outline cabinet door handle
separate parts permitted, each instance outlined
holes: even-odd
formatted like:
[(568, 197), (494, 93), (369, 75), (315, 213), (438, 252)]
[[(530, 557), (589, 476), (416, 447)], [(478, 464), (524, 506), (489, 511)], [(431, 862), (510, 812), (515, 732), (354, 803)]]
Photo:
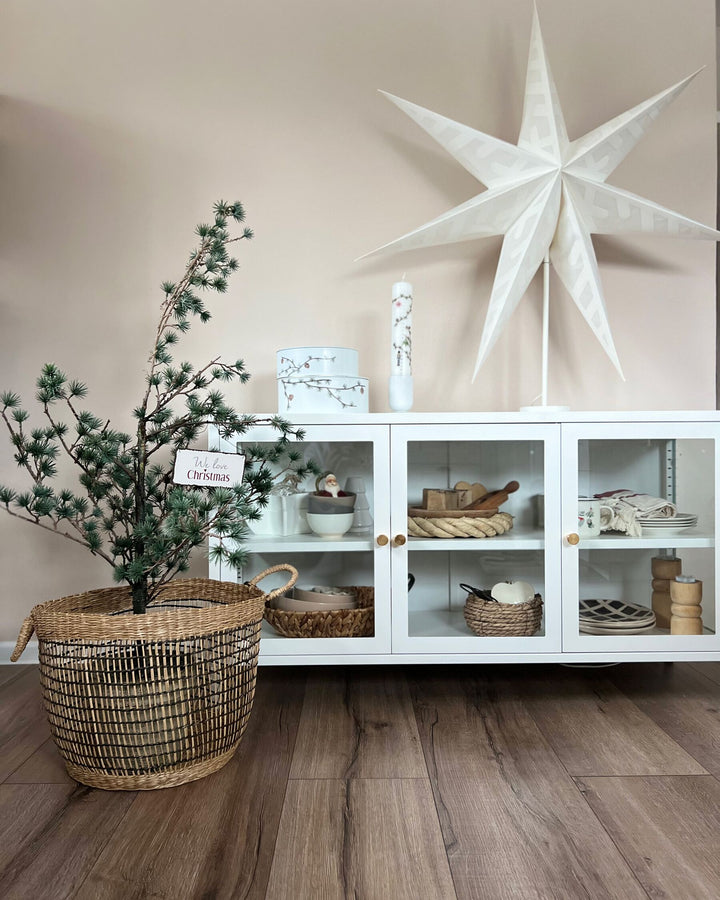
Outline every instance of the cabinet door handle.
[(388, 544), (389, 540), (388, 536), (383, 534), (379, 534), (376, 539), (377, 546), (385, 546)]
[(393, 538), (393, 545), (397, 547), (405, 545), (407, 539), (405, 535), (399, 534)]
[(567, 543), (573, 546), (577, 545), (580, 541), (580, 536), (576, 533), (571, 533), (566, 536)]

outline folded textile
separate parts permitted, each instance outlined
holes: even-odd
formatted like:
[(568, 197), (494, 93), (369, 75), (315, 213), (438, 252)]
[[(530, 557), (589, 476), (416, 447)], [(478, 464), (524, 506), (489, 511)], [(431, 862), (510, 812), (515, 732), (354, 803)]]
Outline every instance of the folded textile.
[(621, 500), (610, 498), (603, 501), (605, 505), (601, 511), (601, 532), (611, 531), (624, 533), (634, 537), (640, 537), (642, 533), (642, 527), (637, 521), (637, 510)]
[(646, 520), (650, 518), (670, 518), (675, 516), (677, 512), (675, 504), (663, 498), (659, 498), (649, 495), (622, 489), (595, 494), (595, 498), (600, 500), (610, 508), (601, 518), (601, 531), (616, 531), (639, 537), (642, 533), (642, 526), (637, 520), (639, 516)]

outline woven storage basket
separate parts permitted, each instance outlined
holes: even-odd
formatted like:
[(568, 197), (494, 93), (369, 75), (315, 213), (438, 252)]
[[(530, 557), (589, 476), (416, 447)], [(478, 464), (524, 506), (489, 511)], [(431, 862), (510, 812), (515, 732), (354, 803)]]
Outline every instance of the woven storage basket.
[[(41, 687), (52, 735), (71, 777), (92, 787), (114, 790), (139, 790), (173, 786), (211, 774), (227, 763), (237, 748), (251, 712), (255, 687), (260, 629), (264, 603), (296, 582), (297, 570), (285, 565), (267, 569), (246, 586), (197, 578), (166, 584), (145, 615), (132, 615), (129, 587), (102, 589), (50, 601), (34, 608), (22, 628), (12, 659), (18, 660), (34, 630), (38, 635)], [(280, 569), (292, 572), (289, 584), (267, 595), (256, 586), (261, 578)]]
[(532, 600), (518, 604), (501, 603), (483, 599), (473, 594), (468, 594), (464, 610), (465, 620), (471, 630), (479, 636), (532, 636), (539, 629), (542, 617), (543, 602), (540, 595), (536, 593)]
[(358, 600), (358, 608), (353, 610), (340, 610), (297, 612), (288, 612), (275, 609), (266, 606), (264, 615), (269, 624), (284, 637), (366, 637), (374, 635), (374, 588), (363, 586), (349, 586), (341, 589), (355, 592)]

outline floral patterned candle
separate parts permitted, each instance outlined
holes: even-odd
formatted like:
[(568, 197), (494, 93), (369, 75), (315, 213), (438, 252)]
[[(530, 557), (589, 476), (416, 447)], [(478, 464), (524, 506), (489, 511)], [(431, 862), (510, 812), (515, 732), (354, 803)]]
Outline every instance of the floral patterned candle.
[(412, 285), (404, 281), (404, 275), (403, 280), (392, 285), (392, 317), (391, 362), (389, 382), (389, 404), (393, 411), (402, 412), (411, 410), (413, 401), (412, 352)]
[(413, 301), (411, 284), (404, 281), (400, 281), (392, 285), (392, 332), (391, 355), (391, 375), (410, 375), (412, 371), (412, 307)]

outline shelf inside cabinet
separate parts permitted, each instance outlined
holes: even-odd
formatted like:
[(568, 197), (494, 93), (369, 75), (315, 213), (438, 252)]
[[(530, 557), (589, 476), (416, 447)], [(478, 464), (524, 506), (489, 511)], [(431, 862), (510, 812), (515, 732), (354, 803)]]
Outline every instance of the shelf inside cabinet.
[(714, 536), (706, 532), (675, 534), (669, 534), (665, 536), (632, 537), (618, 534), (603, 534), (595, 538), (582, 538), (578, 546), (582, 549), (649, 549), (653, 550), (664, 548), (712, 548), (716, 545)]
[[(422, 637), (430, 637), (443, 638), (454, 637), (471, 638), (479, 642), (489, 640), (487, 638), (474, 634), (465, 621), (462, 607), (450, 609), (410, 610), (408, 618), (408, 634), (411, 638)], [(544, 634), (542, 627), (533, 637), (540, 637)]]
[(298, 534), (281, 536), (267, 535), (254, 535), (250, 534), (243, 542), (244, 549), (252, 553), (324, 552), (330, 551), (355, 552), (372, 550), (375, 546), (372, 536), (363, 536), (347, 535), (337, 539), (327, 539), (314, 534)]
[[(656, 636), (662, 636), (673, 637), (669, 628), (665, 628), (658, 626), (652, 628), (638, 634), (589, 634), (582, 632), (578, 632), (581, 638), (594, 641), (599, 638), (604, 639), (610, 638), (613, 641), (617, 641), (620, 643), (625, 639), (633, 639)], [(695, 638), (715, 634), (712, 630), (704, 626), (702, 635), (684, 636), (685, 637), (693, 637)]]
[(542, 529), (524, 528), (517, 528), (503, 535), (489, 538), (429, 538), (409, 537), (407, 546), (409, 550), (424, 550), (446, 551), (450, 550), (473, 551), (528, 550), (543, 550), (545, 546), (545, 535)]

